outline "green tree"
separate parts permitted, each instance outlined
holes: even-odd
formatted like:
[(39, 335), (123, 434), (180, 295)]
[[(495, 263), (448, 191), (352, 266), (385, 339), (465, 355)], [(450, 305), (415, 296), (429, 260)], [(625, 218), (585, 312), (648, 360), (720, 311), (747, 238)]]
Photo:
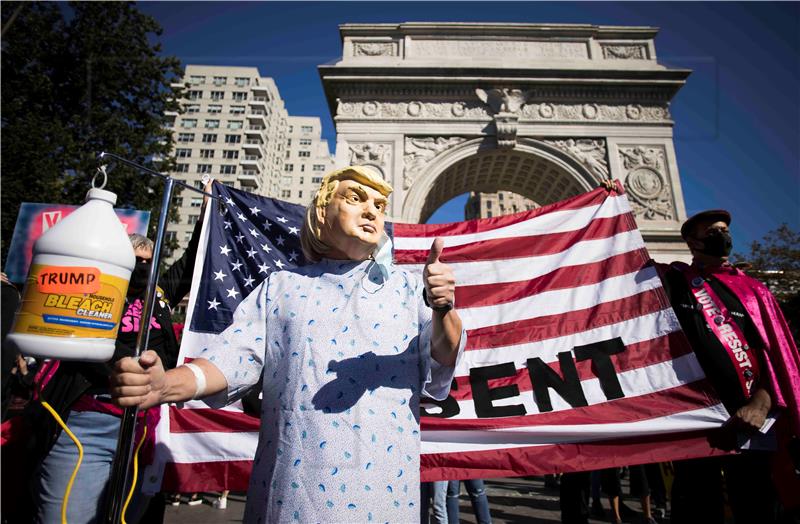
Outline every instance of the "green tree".
[(800, 316), (800, 232), (794, 231), (785, 223), (776, 229), (767, 233), (761, 241), (753, 241), (750, 246), (750, 252), (746, 254), (736, 253), (733, 258), (734, 262), (750, 275), (764, 282), (780, 303), (786, 317), (790, 322), (795, 333), (800, 327), (798, 320)]
[[(2, 94), (2, 257), (4, 261), (20, 204), (24, 201), (81, 204), (99, 164), (96, 155), (102, 151), (111, 152), (162, 172), (173, 168), (172, 135), (165, 112), (180, 110), (177, 101), (183, 90), (172, 83), (181, 73), (180, 61), (173, 57), (163, 57), (157, 40), (162, 30), (154, 19), (138, 11), (132, 3), (102, 2), (76, 2), (68, 4), (41, 2), (2, 2)], [(118, 195), (118, 206), (151, 210), (151, 232), (158, 219), (162, 187), (159, 181), (118, 164), (110, 171), (107, 188)]]

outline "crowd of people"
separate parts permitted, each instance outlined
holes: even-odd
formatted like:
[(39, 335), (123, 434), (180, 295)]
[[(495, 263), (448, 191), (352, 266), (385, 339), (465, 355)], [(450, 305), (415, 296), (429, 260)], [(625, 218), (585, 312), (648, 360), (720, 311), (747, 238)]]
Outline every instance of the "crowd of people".
[[(25, 396), (26, 390), (49, 400), (83, 444), (87, 452), (72, 491), (67, 517), (69, 523), (101, 521), (122, 408), (139, 406), (144, 427), (160, 404), (203, 398), (209, 405), (221, 407), (244, 397), (254, 386), (261, 388), (261, 427), (245, 513), (246, 522), (459, 522), (459, 496), (464, 485), (478, 523), (492, 522), (485, 484), (481, 479), (419, 483), (419, 398), (445, 399), (467, 339), (455, 303), (455, 279), (452, 269), (440, 260), (442, 240), (433, 242), (421, 278), (391, 264), (391, 243), (383, 228), (391, 186), (367, 167), (351, 166), (327, 174), (307, 211), (300, 238), (308, 266), (273, 273), (239, 305), (221, 346), (186, 364), (177, 363), (178, 341), (172, 328), (171, 310), (189, 291), (201, 222), (182, 257), (160, 276), (156, 307), (150, 323), (150, 349), (132, 360), (153, 248), (148, 238), (130, 235), (137, 261), (129, 286), (125, 315), (132, 317), (119, 332), (115, 356), (109, 364), (62, 362), (52, 366), (46, 383), (34, 385), (30, 361), (3, 351), (3, 417), (11, 397)], [(800, 357), (779, 306), (764, 285), (729, 264), (731, 215), (722, 209), (698, 213), (683, 224), (681, 233), (694, 258), (692, 264), (656, 264), (667, 295), (704, 371), (733, 417), (713, 435), (716, 448), (741, 451), (723, 456), (675, 462), (670, 500), (672, 523), (722, 523), (726, 501), (736, 523), (770, 523), (790, 518), (793, 503), (800, 504), (800, 417)], [(42, 523), (59, 522), (63, 495), (76, 459), (73, 443), (37, 402), (29, 402), (23, 415), (32, 430), (24, 449), (32, 475), (30, 511), (3, 515)], [(593, 515), (618, 523), (630, 518), (621, 498), (621, 470), (563, 474), (559, 480), (562, 521), (583, 524)], [(346, 331), (351, 343), (338, 345), (342, 365), (337, 370), (339, 380), (373, 380), (372, 393), (354, 396), (323, 387), (330, 381), (323, 368), (307, 364), (318, 343)], [(632, 494), (641, 501), (643, 523), (663, 518), (668, 493), (657, 465), (629, 465)], [(151, 502), (137, 492), (126, 521), (158, 522), (171, 499), (168, 495)], [(3, 337), (8, 330), (7, 313), (15, 308), (13, 287), (3, 280)], [(778, 415), (774, 428), (764, 439), (752, 439)], [(397, 424), (386, 425), (390, 412), (402, 414)], [(216, 507), (225, 507), (227, 492), (219, 497)], [(295, 411), (300, 405), (315, 406), (313, 411)], [(264, 369), (270, 370), (271, 380), (260, 380)]]

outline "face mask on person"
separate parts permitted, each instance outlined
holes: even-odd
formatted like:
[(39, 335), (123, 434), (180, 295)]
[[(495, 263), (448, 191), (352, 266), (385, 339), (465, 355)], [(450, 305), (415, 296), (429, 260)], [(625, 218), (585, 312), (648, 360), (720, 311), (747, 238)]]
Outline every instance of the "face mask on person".
[(725, 257), (729, 255), (732, 249), (732, 238), (729, 232), (720, 230), (712, 230), (703, 241), (704, 246), (702, 252), (708, 255), (718, 257)]
[(149, 260), (145, 260), (137, 259), (135, 267), (131, 274), (129, 285), (129, 291), (138, 292), (142, 290), (147, 286), (151, 265)]

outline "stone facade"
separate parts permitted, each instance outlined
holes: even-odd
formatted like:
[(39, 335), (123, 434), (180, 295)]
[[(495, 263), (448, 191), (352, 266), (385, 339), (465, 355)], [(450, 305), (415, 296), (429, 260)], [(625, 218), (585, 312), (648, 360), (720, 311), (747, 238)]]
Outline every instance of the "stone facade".
[(340, 26), (343, 46), (342, 60), (319, 68), (337, 133), (336, 164), (361, 163), (374, 165), (395, 188), (390, 208), (393, 220), (423, 223), (440, 205), (461, 193), (509, 191), (542, 205), (595, 188), (602, 179), (620, 179), (626, 187), (636, 218), (654, 257), (663, 260), (688, 256), (678, 231), (685, 212), (672, 139), (671, 99), (684, 83), (690, 71), (667, 68), (657, 62), (654, 40), (656, 28), (579, 25), (448, 23), (405, 23), (401, 24), (347, 24)]

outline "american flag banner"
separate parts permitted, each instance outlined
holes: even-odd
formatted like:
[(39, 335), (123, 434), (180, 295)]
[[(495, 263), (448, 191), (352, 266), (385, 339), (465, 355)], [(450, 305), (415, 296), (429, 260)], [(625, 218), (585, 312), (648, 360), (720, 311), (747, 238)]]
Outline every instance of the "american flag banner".
[[(601, 188), (563, 201), (514, 215), (441, 225), (389, 224), (386, 229), (393, 241), (395, 262), (417, 272), (422, 269), (434, 237), (443, 237), (446, 246), (440, 259), (452, 267), (457, 281), (456, 304), (468, 335), (467, 344), (447, 400), (422, 404), (422, 480), (485, 478), (575, 471), (711, 455), (705, 433), (728, 419), (728, 414), (709, 384), (670, 307), (620, 185), (614, 193)], [(214, 184), (222, 210), (208, 206), (179, 362), (191, 360), (227, 326), (238, 303), (271, 272), (304, 263), (298, 241), (305, 208)], [(145, 491), (246, 490), (258, 435), (259, 420), (244, 413), (239, 403), (217, 411), (197, 400), (180, 406), (163, 406), (155, 462), (145, 476)]]

